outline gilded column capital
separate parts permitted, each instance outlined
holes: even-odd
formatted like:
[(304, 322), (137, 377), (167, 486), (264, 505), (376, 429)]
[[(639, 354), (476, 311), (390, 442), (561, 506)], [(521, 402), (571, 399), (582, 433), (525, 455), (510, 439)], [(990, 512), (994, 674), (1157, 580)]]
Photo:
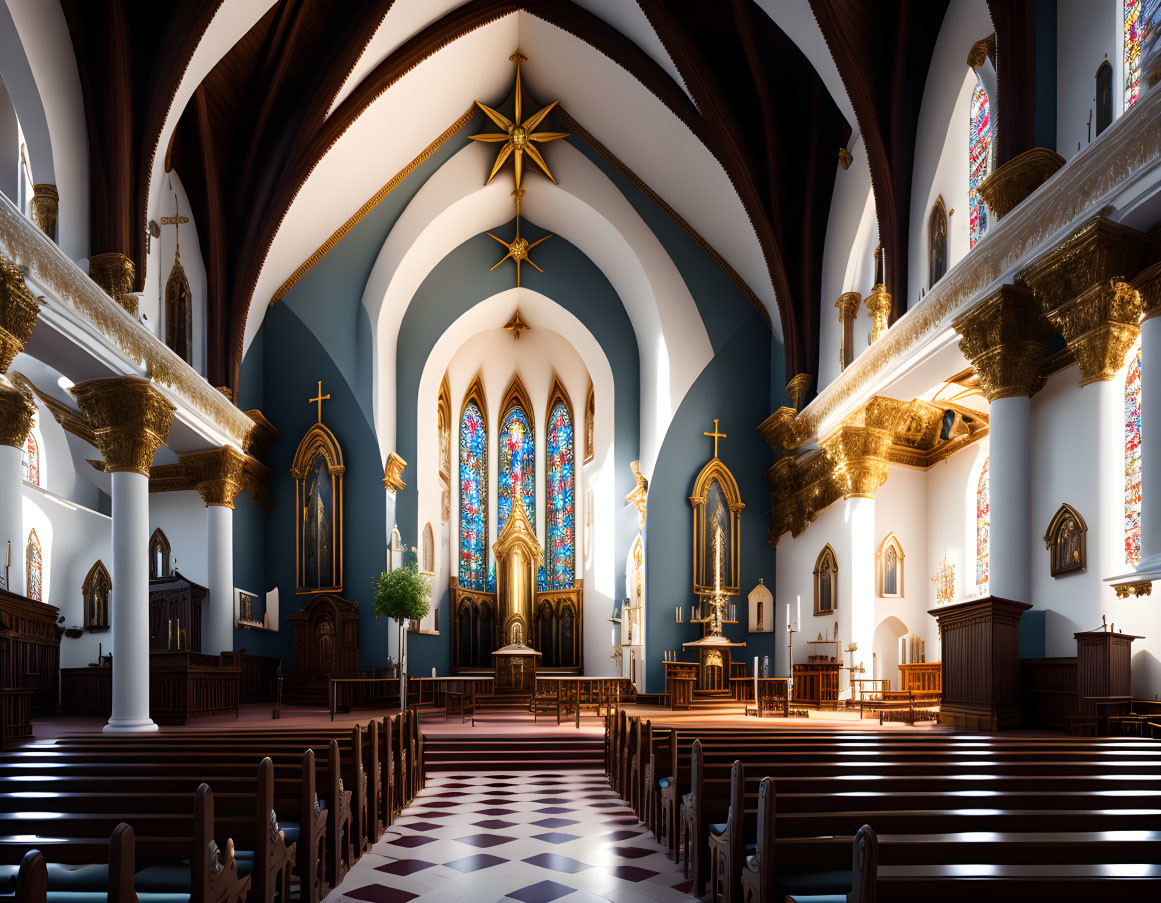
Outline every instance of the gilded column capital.
[(860, 497), (874, 498), (878, 488), (886, 481), (890, 471), (889, 453), (897, 426), (909, 410), (908, 404), (888, 397), (876, 396), (846, 418), (834, 435), (824, 443), (824, 450), (832, 465), (832, 475), (837, 493), (844, 498)]
[(245, 453), (260, 460), (265, 458), (270, 446), (280, 433), (264, 416), (260, 410), (255, 409), (245, 413), (253, 421), (253, 425), (248, 431), (243, 445)]
[(23, 448), (32, 425), (36, 407), (31, 391), (24, 385), (0, 381), (0, 445)]
[(18, 265), (0, 256), (0, 375), (6, 373), (13, 360), (24, 348), (31, 336), (40, 308), (38, 303), (26, 285), (23, 273)]
[(164, 444), (170, 428), (175, 407), (148, 379), (124, 376), (93, 380), (74, 386), (72, 394), (92, 425), (97, 446), (105, 460), (107, 472), (134, 472), (148, 477), (154, 454)]
[(978, 70), (986, 61), (990, 56), (994, 59), (996, 52), (996, 37), (994, 33), (987, 37), (975, 42), (972, 47), (967, 58), (967, 65), (973, 70)]
[(980, 183), (978, 190), (990, 213), (998, 221), (1041, 186), (1065, 164), (1064, 158), (1049, 149), (1036, 147), (1022, 153), (998, 167)]
[(390, 452), (385, 467), (383, 479), (383, 485), (390, 491), (397, 492), (407, 485), (402, 478), (407, 462), (394, 452)]
[(797, 419), (797, 412), (793, 407), (783, 406), (774, 412), (759, 425), (759, 432), (772, 449), (783, 454), (790, 454), (799, 448), (809, 437), (809, 430)]
[(1007, 284), (953, 322), (953, 326), (960, 335), (960, 347), (980, 380), (983, 393), (990, 402), (1002, 398), (1034, 395), (1044, 384), (1042, 365), (1054, 328), (1039, 310), (1031, 291), (1020, 286)]
[(842, 293), (833, 305), (839, 310), (839, 319), (840, 323), (844, 323), (849, 319), (854, 319), (857, 315), (858, 307), (861, 300), (861, 293), (854, 291)]
[(892, 297), (883, 284), (876, 284), (865, 300), (865, 304), (871, 316), (872, 326), (870, 339), (872, 344), (878, 340), (887, 330), (892, 301)]
[(1161, 315), (1161, 260), (1144, 269), (1132, 279), (1132, 285), (1138, 292), (1141, 305), (1141, 317), (1142, 321)]
[(1141, 300), (1135, 287), (1127, 282), (1126, 275), (1137, 271), (1149, 240), (1144, 234), (1098, 215), (1085, 223), (1052, 252), (1028, 268), (1021, 277), (1032, 289), (1042, 312), (1063, 335), (1081, 370), (1081, 386), (1097, 381), (1111, 379), (1122, 366), (1126, 355), (1138, 336)]
[(48, 183), (41, 183), (33, 185), (33, 196), (30, 202), (30, 211), (33, 221), (51, 240), (55, 241), (59, 201), (59, 195), (56, 185)]
[(814, 384), (814, 375), (804, 372), (795, 375), (788, 383), (786, 387), (792, 398), (794, 410), (799, 412), (804, 407), (808, 396)]
[(247, 457), (230, 446), (223, 446), (216, 449), (180, 455), (180, 461), (188, 468), (195, 486), (207, 507), (218, 506), (233, 508), (236, 497), (246, 485), (245, 472)]
[(134, 317), (138, 312), (138, 299), (132, 294), (135, 283), (135, 266), (130, 258), (118, 251), (93, 255), (89, 258), (89, 275), (104, 291)]

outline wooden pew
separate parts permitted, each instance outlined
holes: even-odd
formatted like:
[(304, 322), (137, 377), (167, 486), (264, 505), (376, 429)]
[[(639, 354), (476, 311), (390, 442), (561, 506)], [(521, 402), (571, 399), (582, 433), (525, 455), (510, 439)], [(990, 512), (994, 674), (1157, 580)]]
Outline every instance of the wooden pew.
[[(39, 849), (32, 849), (24, 853), (19, 866), (0, 865), (0, 900), (34, 900), (44, 903), (48, 891), (67, 891), (71, 886), (92, 887), (105, 896), (106, 903), (138, 903), (134, 887), (134, 835), (130, 825), (120, 822), (106, 840), (78, 838), (63, 841), (47, 837), (45, 847), (53, 858), (50, 863)], [(12, 853), (13, 847), (0, 847), (3, 854)]]
[(47, 867), (44, 857), (38, 850), (30, 850), (23, 857), (16, 874), (14, 891), (10, 898), (4, 894), (0, 899), (12, 899), (17, 903), (46, 903), (48, 882)]

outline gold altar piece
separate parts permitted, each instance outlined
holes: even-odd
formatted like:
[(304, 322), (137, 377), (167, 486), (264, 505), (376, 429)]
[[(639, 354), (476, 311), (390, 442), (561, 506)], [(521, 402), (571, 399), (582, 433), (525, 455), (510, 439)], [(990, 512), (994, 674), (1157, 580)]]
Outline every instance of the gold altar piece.
[[(714, 441), (714, 456), (701, 470), (695, 480), (690, 501), (694, 511), (693, 547), (694, 575), (694, 594), (701, 596), (710, 595), (718, 583), (727, 595), (736, 595), (739, 591), (740, 555), (740, 515), (745, 506), (741, 499), (737, 483), (731, 471), (718, 456), (718, 441), (727, 435), (719, 431), (719, 420), (715, 419), (713, 431), (703, 433)], [(715, 526), (720, 527), (722, 532), (723, 568), (721, 573), (711, 570), (716, 533)]]
[(526, 645), (531, 638), (532, 608), (535, 595), (536, 573), (543, 556), (543, 550), (536, 538), (535, 531), (527, 516), (520, 493), (516, 493), (511, 513), (493, 548), (497, 571), (497, 591), (500, 619), (500, 639), (505, 646)]
[(345, 470), (341, 449), (335, 436), (321, 421), (322, 402), (332, 397), (322, 393), (319, 380), (317, 396), (308, 400), (308, 404), (316, 404), (318, 420), (305, 434), (296, 451), (291, 470), (296, 483), (296, 593), (341, 592), (343, 581), (343, 481)]

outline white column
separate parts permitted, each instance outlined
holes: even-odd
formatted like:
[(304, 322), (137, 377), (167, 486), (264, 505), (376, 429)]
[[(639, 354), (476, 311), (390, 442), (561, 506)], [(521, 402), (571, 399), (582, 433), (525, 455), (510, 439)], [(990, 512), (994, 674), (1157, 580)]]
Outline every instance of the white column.
[(207, 552), (209, 601), (203, 634), (203, 652), (214, 655), (224, 652), (233, 652), (234, 644), (233, 506), (221, 504), (209, 504), (207, 508), (208, 541)]
[(1032, 560), (1030, 515), (1031, 501), (1030, 396), (1020, 395), (994, 399), (989, 407), (989, 474), (990, 510), (989, 591), (991, 595), (1018, 602), (1032, 602), (1030, 564)]
[[(25, 591), (24, 542), (22, 507), (22, 448), (0, 444), (0, 567), (10, 564), (7, 569), (8, 581), (7, 588), (11, 592), (23, 595)], [(8, 559), (9, 541), (11, 553)]]
[[(846, 567), (847, 579), (843, 580), (844, 562), (839, 561), (840, 584), (846, 584), (848, 592), (839, 596), (839, 614), (849, 626), (850, 641), (857, 644), (858, 650), (852, 655), (855, 666), (862, 660), (867, 670), (863, 675), (853, 675), (857, 678), (871, 678), (873, 638), (875, 626), (875, 502), (873, 498), (855, 496), (845, 500), (843, 517), (849, 536), (849, 562)], [(842, 665), (851, 665), (851, 654), (845, 652), (846, 644), (840, 644)], [(849, 612), (843, 613), (843, 602), (848, 604)]]
[(1141, 408), (1142, 497), (1141, 506), (1141, 555), (1137, 573), (1161, 580), (1161, 314), (1161, 309), (1155, 309), (1141, 323), (1142, 373)]
[(111, 733), (135, 733), (157, 731), (157, 726), (149, 716), (149, 666), (148, 551), (149, 537), (148, 498), (149, 486), (148, 477), (138, 472), (122, 471), (112, 473), (112, 575), (111, 623), (113, 643), (112, 684), (112, 713), (103, 731)]

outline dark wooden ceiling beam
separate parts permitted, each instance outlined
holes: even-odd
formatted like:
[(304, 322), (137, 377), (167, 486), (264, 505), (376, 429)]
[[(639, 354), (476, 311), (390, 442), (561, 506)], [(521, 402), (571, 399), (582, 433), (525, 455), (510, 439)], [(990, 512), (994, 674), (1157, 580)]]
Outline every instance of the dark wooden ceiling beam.
[(1032, 0), (988, 0), (988, 8), (995, 28), (997, 80), (995, 165), (999, 166), (1035, 146), (1036, 106), (1036, 3)]

